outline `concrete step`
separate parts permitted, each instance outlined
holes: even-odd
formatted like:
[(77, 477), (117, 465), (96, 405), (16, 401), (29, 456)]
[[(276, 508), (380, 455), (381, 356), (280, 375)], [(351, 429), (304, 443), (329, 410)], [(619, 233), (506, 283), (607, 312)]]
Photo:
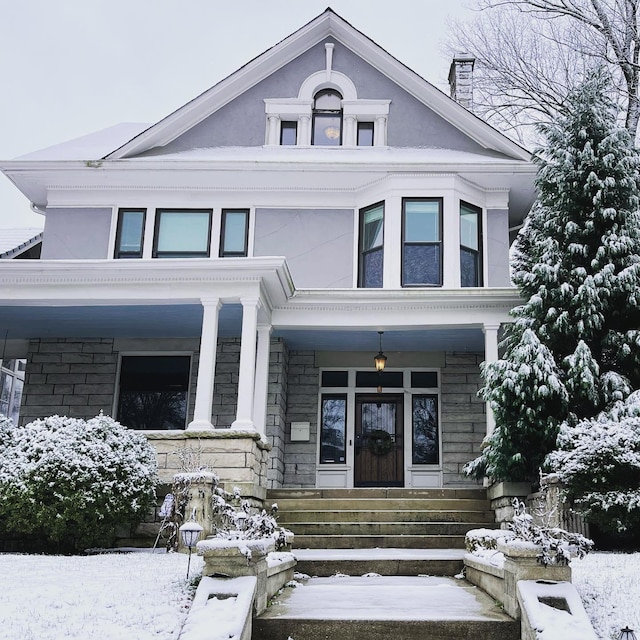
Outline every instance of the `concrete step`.
[(470, 511), (488, 511), (490, 507), (488, 501), (484, 500), (468, 499), (414, 498), (399, 498), (395, 499), (381, 498), (282, 498), (275, 501), (280, 512), (307, 510), (311, 511), (364, 510), (394, 511), (419, 510), (444, 510), (465, 512)]
[(383, 576), (453, 576), (462, 572), (465, 550), (459, 549), (378, 549), (298, 549), (293, 551), (297, 561), (296, 571), (314, 577), (329, 577), (338, 574), (345, 574), (351, 576), (362, 576), (369, 573), (377, 573)]
[(487, 523), (449, 522), (319, 522), (303, 522), (291, 524), (286, 521), (280, 521), (281, 525), (291, 529), (295, 533), (297, 542), (298, 536), (313, 535), (320, 535), (367, 536), (372, 535), (393, 536), (434, 535), (451, 535), (464, 536), (468, 530), (484, 527)]
[(334, 498), (391, 498), (396, 499), (409, 498), (432, 499), (462, 499), (487, 500), (486, 490), (481, 488), (476, 489), (472, 488), (453, 489), (449, 488), (427, 489), (381, 488), (353, 488), (351, 489), (270, 489), (267, 493), (267, 501), (296, 498), (305, 499)]
[(267, 610), (253, 621), (253, 640), (286, 640), (291, 637), (309, 640), (325, 640), (329, 638), (348, 638), (352, 640), (387, 640), (392, 637), (407, 640), (443, 640), (453, 638), (481, 638), (485, 640), (517, 640), (520, 636), (520, 625), (501, 611), (491, 598), (465, 581), (439, 577), (381, 577), (335, 578), (312, 578), (297, 588), (287, 588), (275, 599)]
[(346, 549), (353, 548), (362, 549), (385, 548), (416, 549), (464, 549), (465, 545), (464, 535), (427, 535), (422, 535), (296, 535), (294, 542), (294, 551), (298, 549)]
[(495, 520), (493, 511), (426, 510), (364, 510), (353, 509), (340, 511), (326, 510), (318, 510), (312, 511), (306, 510), (282, 511), (278, 518), (279, 522), (285, 526), (303, 522), (369, 522), (373, 521), (390, 522), (481, 522), (487, 525), (493, 524)]

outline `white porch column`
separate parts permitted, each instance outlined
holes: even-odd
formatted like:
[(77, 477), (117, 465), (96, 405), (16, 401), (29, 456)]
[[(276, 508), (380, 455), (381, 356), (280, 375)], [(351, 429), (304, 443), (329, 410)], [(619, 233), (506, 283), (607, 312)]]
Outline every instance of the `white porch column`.
[(189, 423), (187, 430), (198, 430), (213, 429), (211, 417), (215, 372), (218, 328), (218, 314), (222, 305), (219, 298), (202, 298), (203, 313), (196, 393), (193, 421)]
[[(496, 361), (499, 357), (498, 348), (498, 334), (500, 326), (499, 324), (486, 324), (483, 326), (483, 330), (485, 337), (485, 362), (487, 363)], [(495, 427), (495, 420), (493, 412), (488, 402), (486, 404), (486, 435), (489, 436), (493, 431)]]
[(266, 435), (266, 426), (267, 404), (269, 371), (270, 339), (272, 329), (271, 325), (261, 325), (257, 327), (258, 334), (256, 364), (253, 418), (257, 431), (263, 435)]
[(243, 309), (239, 376), (236, 420), (231, 425), (232, 429), (255, 430), (253, 419), (254, 386), (256, 362), (256, 342), (257, 318), (260, 302), (258, 298), (241, 298)]

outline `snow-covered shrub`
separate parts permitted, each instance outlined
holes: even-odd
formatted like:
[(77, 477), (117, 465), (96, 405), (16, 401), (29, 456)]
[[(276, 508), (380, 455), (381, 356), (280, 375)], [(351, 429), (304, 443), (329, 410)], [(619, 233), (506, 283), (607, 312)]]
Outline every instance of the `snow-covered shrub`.
[(79, 551), (91, 546), (112, 545), (116, 526), (139, 522), (154, 503), (157, 480), (157, 466), (155, 452), (143, 435), (129, 430), (107, 416), (101, 414), (87, 421), (57, 415), (34, 421), (23, 427), (2, 431), (0, 451), (0, 517), (9, 532), (35, 536), (52, 545), (51, 550)]
[(508, 525), (514, 535), (512, 540), (532, 543), (539, 548), (538, 561), (544, 565), (568, 565), (572, 556), (583, 557), (593, 548), (593, 542), (580, 534), (568, 532), (562, 528), (539, 525), (535, 523), (532, 515), (527, 512), (525, 504), (516, 498), (513, 503), (515, 513), (512, 522)]
[(549, 462), (567, 488), (568, 495), (587, 520), (606, 530), (626, 531), (640, 526), (640, 391), (636, 391), (623, 402), (618, 402), (608, 411), (603, 412), (593, 419), (584, 420), (573, 426), (565, 423), (561, 428), (558, 440), (559, 450), (549, 455)]
[(485, 550), (492, 551), (497, 550), (497, 544), (499, 540), (507, 540), (514, 537), (513, 531), (506, 529), (490, 529), (482, 528), (468, 531), (465, 536), (465, 547), (469, 553), (475, 553), (481, 550)]

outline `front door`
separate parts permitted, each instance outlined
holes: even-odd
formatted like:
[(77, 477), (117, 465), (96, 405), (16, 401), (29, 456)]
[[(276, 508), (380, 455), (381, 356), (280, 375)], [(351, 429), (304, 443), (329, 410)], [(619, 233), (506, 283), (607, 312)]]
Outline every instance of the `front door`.
[(394, 486), (404, 486), (403, 445), (403, 396), (387, 394), (356, 395), (355, 445), (354, 470), (354, 487)]

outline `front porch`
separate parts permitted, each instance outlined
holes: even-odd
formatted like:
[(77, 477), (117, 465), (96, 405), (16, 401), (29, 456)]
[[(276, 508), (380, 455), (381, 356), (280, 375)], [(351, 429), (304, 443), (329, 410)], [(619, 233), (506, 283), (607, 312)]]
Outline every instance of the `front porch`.
[[(392, 486), (410, 488), (471, 486), (461, 467), (475, 456), (493, 420), (478, 395), (480, 362), (498, 357), (498, 328), (518, 299), (512, 289), (295, 290), (283, 258), (237, 260), (89, 261), (81, 274), (76, 263), (60, 261), (5, 265), (0, 320), (7, 329), (4, 357), (27, 358), (21, 423), (53, 413), (89, 417), (103, 410), (128, 425), (145, 430), (153, 442), (162, 443), (161, 459), (170, 443), (182, 450), (194, 441), (220, 444), (220, 433), (246, 433), (252, 441), (264, 443), (261, 454), (244, 460), (244, 469), (265, 465), (251, 481), (237, 466), (227, 480), (254, 483), (262, 489), (284, 487), (341, 487)], [(384, 372), (378, 375), (373, 366), (381, 330), (387, 362)], [(158, 415), (148, 413), (150, 398), (166, 402)]]

